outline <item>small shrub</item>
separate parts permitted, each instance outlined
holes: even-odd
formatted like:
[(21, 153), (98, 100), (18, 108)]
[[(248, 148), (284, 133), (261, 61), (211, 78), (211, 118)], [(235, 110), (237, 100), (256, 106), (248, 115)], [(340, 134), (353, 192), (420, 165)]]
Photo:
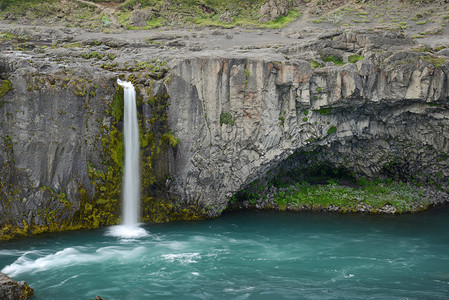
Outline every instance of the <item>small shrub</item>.
[(12, 88), (11, 84), (9, 80), (3, 80), (1, 81), (0, 82), (0, 98), (4, 96), (7, 92), (11, 90)]
[(221, 113), (220, 116), (220, 125), (224, 124), (233, 126), (234, 124), (235, 126), (235, 120), (233, 118), (231, 113), (229, 112), (225, 112), (227, 113)]
[(338, 130), (337, 129), (335, 126), (331, 126), (333, 127), (329, 128), (327, 134), (329, 135), (334, 133)]
[(284, 125), (285, 119), (283, 116), (279, 116), (280, 124), (283, 125)]
[(180, 139), (174, 136), (175, 135), (171, 132), (166, 132), (168, 133), (164, 133), (161, 138), (163, 139), (161, 140), (168, 142), (169, 145), (173, 148), (175, 148), (178, 144), (180, 141)]
[(321, 115), (332, 115), (332, 108), (324, 108), (322, 109), (316, 110), (316, 112), (317, 112)]

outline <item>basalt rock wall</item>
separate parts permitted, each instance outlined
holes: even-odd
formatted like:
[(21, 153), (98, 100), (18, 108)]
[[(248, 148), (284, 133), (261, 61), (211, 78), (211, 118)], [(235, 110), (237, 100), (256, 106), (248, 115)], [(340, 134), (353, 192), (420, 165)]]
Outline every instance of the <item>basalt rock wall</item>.
[(247, 57), (199, 57), (183, 60), (173, 70), (174, 77), (170, 86), (171, 104), (169, 110), (170, 124), (178, 136), (182, 137), (178, 152), (178, 162), (169, 188), (187, 201), (202, 202), (218, 211), (226, 206), (228, 198), (235, 192), (279, 165), (294, 153), (315, 152), (314, 161), (300, 161), (307, 164), (329, 162), (335, 166), (348, 168), (358, 176), (375, 177), (389, 177), (402, 180), (416, 180), (426, 183), (433, 182), (447, 189), (448, 167), (447, 152), (449, 145), (447, 129), (449, 116), (447, 79), (448, 65), (445, 59), (438, 67), (426, 57), (415, 52), (399, 52), (385, 58), (375, 54), (356, 63), (312, 69), (309, 61), (291, 59), (283, 62)]
[[(323, 162), (352, 171), (356, 176), (393, 178), (406, 181), (415, 181), (446, 190), (449, 176), (448, 159), (448, 82), (449, 64), (446, 58), (414, 48), (413, 42), (400, 34), (367, 32), (353, 33), (327, 35), (315, 42), (304, 45), (246, 51), (207, 51), (200, 53), (140, 50), (137, 54), (123, 55), (120, 49), (106, 50), (118, 57), (113, 65), (91, 59), (80, 59), (77, 50), (49, 50), (45, 56), (22, 57), (13, 52), (0, 58), (2, 91), (0, 95), (1, 181), (0, 223), (4, 234), (18, 227), (26, 233), (35, 227), (42, 231), (101, 226), (119, 222), (122, 157), (120, 91), (115, 83), (117, 77), (133, 81), (137, 89), (141, 137), (143, 208), (144, 220), (150, 222), (200, 218), (219, 215), (233, 194), (279, 166), (297, 167)], [(326, 62), (326, 57), (337, 57), (342, 61)]]

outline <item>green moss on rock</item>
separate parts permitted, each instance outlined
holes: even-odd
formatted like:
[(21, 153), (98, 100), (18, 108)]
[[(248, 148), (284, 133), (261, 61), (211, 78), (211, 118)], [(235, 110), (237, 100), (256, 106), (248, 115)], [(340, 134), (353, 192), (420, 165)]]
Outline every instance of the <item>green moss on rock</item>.
[(12, 86), (10, 81), (8, 80), (0, 80), (0, 98), (1, 98), (12, 89)]
[(224, 124), (233, 126), (235, 123), (235, 121), (231, 113), (230, 112), (220, 113), (220, 125)]

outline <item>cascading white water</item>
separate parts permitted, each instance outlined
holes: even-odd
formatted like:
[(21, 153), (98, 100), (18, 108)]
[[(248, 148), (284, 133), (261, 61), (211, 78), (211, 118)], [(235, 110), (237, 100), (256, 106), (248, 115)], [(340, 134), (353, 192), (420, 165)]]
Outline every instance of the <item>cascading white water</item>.
[(124, 163), (123, 191), (122, 195), (123, 201), (123, 224), (128, 226), (137, 225), (139, 213), (140, 195), (140, 186), (139, 149), (140, 145), (139, 140), (139, 131), (137, 117), (136, 99), (135, 94), (135, 89), (131, 82), (127, 82), (117, 79), (117, 83), (124, 88), (124, 152), (125, 156)]
[(125, 156), (124, 163), (123, 190), (122, 189), (123, 212), (123, 221), (121, 226), (116, 226), (112, 227), (108, 234), (110, 235), (129, 238), (141, 237), (147, 235), (146, 231), (138, 226), (140, 207), (140, 169), (139, 165), (140, 161), (139, 154), (140, 148), (136, 101), (135, 89), (131, 82), (122, 81), (118, 78), (116, 82), (124, 88), (124, 152)]

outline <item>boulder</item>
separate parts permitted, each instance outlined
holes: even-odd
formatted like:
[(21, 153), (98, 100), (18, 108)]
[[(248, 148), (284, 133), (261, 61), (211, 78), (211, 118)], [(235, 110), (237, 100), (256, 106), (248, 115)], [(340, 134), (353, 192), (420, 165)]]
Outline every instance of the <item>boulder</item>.
[(445, 48), (441, 50), (436, 53), (436, 54), (441, 56), (445, 56), (449, 57), (449, 48)]
[(444, 30), (442, 26), (440, 25), (436, 26), (434, 26), (426, 28), (426, 29), (422, 31), (427, 35), (437, 35), (443, 33)]
[(133, 26), (143, 27), (147, 25), (147, 21), (151, 19), (153, 15), (153, 12), (149, 9), (138, 9), (132, 11), (128, 25)]
[(7, 300), (17, 300), (28, 299), (28, 297), (32, 296), (34, 292), (32, 288), (28, 286), (27, 282), (21, 281), (16, 281), (12, 279), (8, 276), (6, 274), (0, 273), (0, 299)]
[(262, 5), (259, 11), (259, 14), (263, 16), (259, 18), (259, 23), (262, 23), (277, 19), (281, 16), (286, 16), (290, 7), (290, 1), (280, 0), (269, 0)]

